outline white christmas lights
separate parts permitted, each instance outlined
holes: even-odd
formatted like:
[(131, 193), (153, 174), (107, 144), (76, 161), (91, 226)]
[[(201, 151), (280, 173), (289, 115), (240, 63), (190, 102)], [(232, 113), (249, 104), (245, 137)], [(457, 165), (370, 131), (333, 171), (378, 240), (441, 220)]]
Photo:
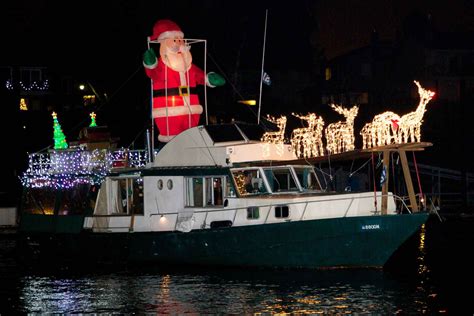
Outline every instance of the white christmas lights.
[(418, 92), (420, 96), (420, 100), (417, 109), (400, 117), (397, 141), (400, 142), (407, 143), (409, 138), (411, 142), (421, 142), (421, 125), (423, 121), (423, 117), (426, 110), (426, 106), (430, 100), (434, 97), (435, 93), (432, 91), (424, 89), (419, 83), (418, 81), (414, 81), (418, 88)]
[(354, 122), (356, 115), (357, 117), (359, 106), (353, 106), (352, 108), (348, 109), (338, 105), (331, 104), (330, 106), (338, 113), (343, 115), (346, 119), (345, 122), (341, 121), (334, 123), (329, 124), (325, 130), (326, 141), (327, 145), (326, 148), (328, 153), (335, 154), (351, 150), (354, 150)]
[(366, 123), (360, 132), (363, 139), (363, 149), (379, 146), (388, 145), (392, 143), (402, 143), (420, 141), (421, 139), (421, 124), (427, 103), (434, 97), (435, 93), (432, 91), (424, 89), (419, 83), (418, 81), (414, 81), (418, 88), (418, 92), (420, 96), (420, 100), (417, 109), (413, 112), (407, 113), (401, 117), (397, 114), (389, 111), (376, 115), (371, 123)]
[(277, 125), (278, 129), (278, 131), (270, 132), (266, 132), (262, 135), (261, 140), (261, 141), (274, 144), (283, 144), (284, 142), (284, 136), (287, 119), (286, 116), (282, 116), (276, 119), (273, 116), (267, 115), (267, 120)]
[(46, 78), (44, 81), (40, 82), (35, 81), (31, 82), (28, 86), (21, 81), (19, 81), (20, 86), (23, 91), (47, 91), (49, 88), (49, 82)]
[(371, 148), (371, 147), (387, 145), (391, 144), (392, 142), (396, 142), (397, 136), (398, 122), (400, 121), (400, 117), (396, 113), (389, 111), (381, 113), (375, 116), (372, 122), (366, 123), (359, 133), (362, 135), (363, 141), (363, 149)]
[(8, 79), (5, 84), (6, 89), (11, 90), (13, 90), (13, 85), (11, 80), (9, 79)]
[(116, 165), (116, 161), (125, 159), (127, 163), (127, 167), (137, 168), (142, 167), (146, 164), (147, 158), (147, 152), (143, 150), (134, 150), (120, 149), (115, 151), (101, 150), (97, 149), (92, 151), (87, 151), (82, 148), (56, 151), (56, 150), (46, 153), (37, 153), (29, 155), (29, 166), (21, 178), (23, 186), (36, 188), (47, 187), (58, 189), (66, 189), (71, 188), (79, 184), (89, 184), (93, 185), (100, 184), (108, 172)]
[(315, 113), (310, 113), (304, 116), (302, 116), (292, 113), (292, 115), (306, 121), (308, 125), (307, 127), (295, 129), (293, 130), (291, 138), (291, 144), (294, 151), (297, 157), (304, 158), (315, 157), (324, 155), (324, 149), (322, 139), (322, 134), (324, 126), (324, 121), (321, 117), (317, 117)]

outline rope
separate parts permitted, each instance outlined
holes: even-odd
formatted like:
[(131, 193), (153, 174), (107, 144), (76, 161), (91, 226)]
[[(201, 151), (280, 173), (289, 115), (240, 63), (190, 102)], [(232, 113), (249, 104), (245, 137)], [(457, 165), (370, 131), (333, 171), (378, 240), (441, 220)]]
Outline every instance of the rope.
[(391, 156), (392, 173), (393, 183), (393, 194), (396, 195), (396, 184), (395, 171), (394, 164), (394, 160), (393, 158), (394, 154), (392, 151)]
[[(169, 131), (168, 106), (168, 77), (168, 68), (166, 64), (165, 65), (165, 98), (166, 116), (166, 122), (167, 136), (169, 136)], [(166, 57), (167, 59), (167, 56)]]
[(415, 168), (416, 174), (417, 176), (417, 180), (420, 194), (423, 199), (423, 195), (424, 196), (422, 191), (420, 178), (417, 164), (415, 156), (415, 153), (413, 152), (412, 151)]
[(135, 142), (141, 134), (149, 127), (145, 124), (142, 129), (138, 132), (133, 140), (130, 144), (130, 145), (127, 146), (127, 149), (130, 149), (132, 146), (133, 144), (133, 147)]
[[(190, 89), (189, 85), (190, 83), (189, 72), (189, 68), (186, 72), (186, 78), (187, 94), (188, 94), (187, 96), (183, 96), (183, 100), (186, 105), (187, 105), (188, 109), (188, 128), (191, 128), (191, 113)], [(206, 74), (205, 75), (206, 77)], [(206, 82), (206, 79), (205, 80)]]
[(374, 190), (374, 202), (375, 212), (377, 212), (377, 206), (376, 189), (375, 171), (375, 163), (374, 158), (374, 154), (372, 151), (371, 155), (372, 165), (372, 174)]
[(379, 152), (378, 157), (378, 159), (376, 167), (378, 169), (381, 165), (383, 163), (382, 154), (383, 153)]
[[(217, 63), (208, 51), (208, 53), (207, 54), (216, 66), (222, 75), (224, 76), (231, 86), (234, 92), (239, 96), (241, 100), (244, 100), (244, 98), (240, 93), (232, 82), (229, 78)], [(252, 114), (256, 117), (258, 117), (257, 113), (249, 106), (246, 106), (247, 109), (252, 112)]]
[(325, 187), (327, 190), (328, 186), (325, 174), (325, 171), (324, 173), (321, 167), (321, 161), (319, 164), (319, 168), (316, 168), (316, 165), (315, 168), (315, 169), (319, 170), (323, 176)]
[[(371, 160), (370, 158), (356, 170), (355, 171), (350, 173), (349, 177), (351, 177), (366, 165), (367, 165), (367, 163)], [(351, 168), (352, 170), (352, 167)]]
[(329, 173), (330, 180), (332, 181), (333, 178), (332, 173), (331, 165), (330, 154), (328, 154), (327, 157), (328, 157)]

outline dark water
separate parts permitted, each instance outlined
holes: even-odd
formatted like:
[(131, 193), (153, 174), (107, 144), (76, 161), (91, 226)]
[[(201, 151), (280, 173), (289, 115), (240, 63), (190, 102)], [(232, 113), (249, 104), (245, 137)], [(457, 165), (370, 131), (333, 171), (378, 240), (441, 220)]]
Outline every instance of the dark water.
[(307, 271), (241, 269), (153, 268), (125, 267), (108, 270), (101, 268), (94, 271), (63, 268), (48, 268), (48, 264), (33, 267), (17, 266), (13, 255), (15, 245), (14, 236), (0, 236), (0, 314), (50, 313), (139, 314), (271, 314), (275, 313), (342, 314), (399, 314), (403, 315), (436, 314), (472, 315), (474, 311), (473, 271), (474, 261), (471, 257), (474, 238), (474, 221), (465, 219), (448, 220), (442, 223), (430, 219), (423, 229), (403, 246), (383, 269), (347, 269)]

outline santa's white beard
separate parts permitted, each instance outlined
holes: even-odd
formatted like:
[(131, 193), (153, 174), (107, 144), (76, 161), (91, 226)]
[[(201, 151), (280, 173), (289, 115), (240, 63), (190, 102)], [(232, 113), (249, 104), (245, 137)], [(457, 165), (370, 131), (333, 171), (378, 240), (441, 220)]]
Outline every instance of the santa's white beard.
[(174, 70), (180, 72), (185, 72), (189, 70), (191, 66), (192, 62), (192, 57), (191, 52), (187, 51), (185, 52), (177, 53), (169, 52), (162, 56), (163, 61), (165, 65)]

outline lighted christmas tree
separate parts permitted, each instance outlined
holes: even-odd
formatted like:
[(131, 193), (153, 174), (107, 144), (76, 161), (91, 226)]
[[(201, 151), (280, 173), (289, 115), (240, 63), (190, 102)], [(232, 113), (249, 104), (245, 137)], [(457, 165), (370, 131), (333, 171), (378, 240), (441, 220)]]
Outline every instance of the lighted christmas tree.
[(68, 145), (66, 141), (66, 138), (57, 119), (57, 114), (53, 111), (52, 115), (54, 123), (53, 127), (54, 129), (54, 134), (53, 138), (55, 143), (54, 148), (55, 149), (67, 149)]
[(90, 127), (97, 127), (96, 120), (96, 115), (94, 112), (90, 113), (91, 121), (91, 122), (89, 126)]

